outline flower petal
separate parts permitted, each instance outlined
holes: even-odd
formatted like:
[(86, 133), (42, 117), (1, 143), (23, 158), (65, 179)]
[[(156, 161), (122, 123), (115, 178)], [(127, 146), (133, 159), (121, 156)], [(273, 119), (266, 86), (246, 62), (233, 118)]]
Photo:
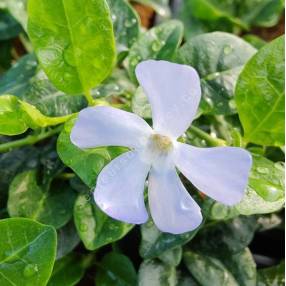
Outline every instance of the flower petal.
[(149, 204), (152, 217), (156, 225), (161, 231), (176, 234), (187, 232), (196, 228), (202, 223), (202, 215), (199, 207), (186, 190), (179, 178), (174, 167), (172, 168), (165, 168), (165, 170), (152, 168), (149, 177), (149, 191), (148, 189)]
[(192, 183), (198, 189), (212, 198), (226, 205), (232, 205), (238, 203), (242, 198), (245, 192), (247, 185), (249, 172), (252, 164), (251, 154), (242, 148), (232, 147), (197, 148), (186, 144), (179, 143), (175, 149), (175, 163), (178, 168)]
[(77, 120), (73, 128), (70, 136), (72, 143), (81, 148), (91, 148), (103, 146), (123, 146), (133, 148), (139, 147), (145, 144), (146, 138), (151, 135), (152, 130), (150, 126), (140, 117), (134, 114), (111, 107), (101, 106), (96, 107), (90, 107), (85, 109), (80, 112)]
[(165, 61), (148, 60), (140, 63), (136, 68), (136, 75), (139, 82), (143, 88), (151, 104), (154, 130), (159, 133), (173, 137), (179, 137), (188, 128), (195, 116), (200, 101), (201, 95), (200, 80), (197, 71), (189, 66), (172, 63)]
[(111, 161), (101, 172), (98, 177), (96, 187), (94, 193), (94, 199), (98, 206), (108, 215), (115, 219), (130, 223), (138, 224), (146, 222), (148, 218), (148, 214), (145, 207), (144, 200), (144, 186), (146, 178), (150, 168), (149, 165), (141, 161), (140, 157), (137, 151), (131, 151), (123, 154)]

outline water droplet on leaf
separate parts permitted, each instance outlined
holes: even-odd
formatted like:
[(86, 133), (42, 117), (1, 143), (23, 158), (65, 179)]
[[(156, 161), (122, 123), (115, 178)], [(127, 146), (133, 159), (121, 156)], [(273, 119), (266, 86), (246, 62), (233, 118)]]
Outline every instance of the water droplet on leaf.
[(25, 266), (23, 273), (24, 277), (31, 277), (35, 275), (38, 271), (38, 266), (35, 264), (29, 264)]

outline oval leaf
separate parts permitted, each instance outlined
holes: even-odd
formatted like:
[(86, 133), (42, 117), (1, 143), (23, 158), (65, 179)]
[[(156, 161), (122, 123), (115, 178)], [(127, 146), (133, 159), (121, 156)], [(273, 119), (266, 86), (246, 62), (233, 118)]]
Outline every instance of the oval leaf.
[(183, 26), (181, 22), (175, 20), (171, 20), (165, 22), (162, 24), (153, 28), (146, 32), (141, 34), (136, 42), (132, 46), (130, 50), (127, 58), (128, 64), (128, 69), (130, 76), (132, 80), (137, 81), (135, 75), (135, 69), (138, 63), (142, 61), (147, 59), (168, 60), (172, 59), (176, 51), (182, 40), (183, 34)]
[(258, 52), (247, 64), (241, 74), (238, 80), (235, 93), (235, 98), (238, 111), (244, 130), (244, 136), (246, 141), (266, 146), (284, 146), (285, 108), (284, 75), (284, 37), (281, 37), (261, 48)]
[(38, 58), (44, 70), (53, 84), (59, 89), (68, 93), (74, 94), (87, 91), (101, 82), (108, 76), (112, 69), (115, 58), (115, 48), (112, 24), (108, 6), (105, 0), (88, 0), (83, 2), (80, 0), (51, 0), (47, 1), (43, 0), (30, 0), (28, 3), (28, 33), (36, 52)]
[(118, 240), (125, 236), (133, 227), (133, 225), (121, 222), (113, 219), (109, 217), (100, 210), (93, 201), (90, 196), (87, 196), (83, 194), (78, 197), (75, 203), (74, 210), (74, 217), (75, 223), (78, 233), (86, 248), (90, 250), (94, 250), (100, 247)]
[(43, 286), (47, 285), (48, 280), (51, 275), (56, 253), (56, 233), (53, 227), (40, 224), (31, 220), (22, 218), (12, 218), (8, 219), (0, 220), (0, 230), (1, 234), (0, 239), (0, 285), (6, 286), (15, 285), (32, 285)]
[(256, 51), (252, 46), (243, 40), (231, 34), (220, 32), (214, 32), (201, 35), (194, 37), (180, 48), (178, 54), (178, 58), (179, 62), (192, 66), (197, 70), (201, 78), (202, 94), (202, 100), (200, 106), (200, 108), (204, 114), (229, 114), (236, 113), (235, 105), (233, 100), (235, 84), (243, 66)]
[(7, 205), (10, 216), (15, 217), (25, 217), (34, 219), (46, 224), (53, 225), (56, 229), (66, 224), (71, 218), (73, 205), (75, 198), (75, 193), (70, 189), (66, 187), (60, 186), (57, 188), (46, 190), (47, 186), (39, 186), (36, 179), (36, 171), (28, 171), (20, 174), (15, 177), (10, 186), (9, 193), (8, 205)]

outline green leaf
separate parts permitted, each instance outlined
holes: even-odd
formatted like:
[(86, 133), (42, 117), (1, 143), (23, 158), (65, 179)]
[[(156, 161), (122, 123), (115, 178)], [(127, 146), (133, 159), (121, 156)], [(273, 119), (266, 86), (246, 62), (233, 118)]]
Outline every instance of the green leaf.
[(60, 259), (71, 252), (79, 243), (80, 239), (77, 233), (73, 220), (71, 220), (71, 221), (61, 228), (57, 230), (57, 255), (56, 259)]
[(90, 196), (87, 196), (83, 194), (79, 195), (75, 203), (74, 210), (74, 218), (76, 227), (79, 235), (86, 248), (89, 250), (94, 250), (118, 240), (125, 236), (133, 227), (133, 225), (125, 223), (115, 220), (108, 216), (100, 210)]
[(81, 179), (86, 185), (94, 188), (97, 176), (101, 170), (111, 158), (106, 148), (101, 148), (82, 150), (71, 143), (70, 138), (70, 133), (76, 119), (72, 119), (65, 124), (64, 128), (58, 138), (57, 145), (57, 151), (59, 156), (65, 165), (71, 168)]
[(30, 0), (28, 4), (28, 33), (33, 45), (38, 58), (44, 70), (51, 81), (57, 88), (67, 93), (76, 94), (81, 92), (85, 92), (96, 86), (106, 78), (112, 70), (115, 58), (115, 48), (112, 24), (108, 6), (104, 0), (99, 0), (95, 1), (89, 0), (85, 1), (83, 6), (82, 1), (78, 0), (66, 1), (68, 0), (52, 0), (48, 1), (42, 0)]
[(283, 262), (278, 265), (271, 267), (258, 270), (258, 277), (257, 286), (284, 286), (285, 284), (285, 262)]
[(239, 77), (236, 88), (235, 97), (238, 113), (244, 129), (245, 141), (267, 146), (283, 146), (284, 142), (285, 108), (284, 104), (285, 100), (284, 85), (284, 37), (281, 37), (262, 47), (258, 52), (246, 65)]
[(56, 233), (53, 227), (40, 224), (31, 220), (22, 218), (12, 218), (8, 219), (0, 220), (0, 230), (1, 234), (0, 239), (0, 286), (21, 285), (30, 285), (45, 286), (51, 274), (56, 254)]
[(71, 96), (60, 91), (53, 86), (44, 73), (41, 69), (34, 77), (30, 79), (29, 84), (25, 92), (21, 95), (21, 99), (26, 102), (30, 104), (35, 106), (40, 112), (47, 116), (62, 116), (77, 112), (79, 111), (87, 105), (84, 96), (78, 95)]
[(275, 163), (258, 154), (252, 154), (253, 162), (252, 168), (249, 177), (249, 183), (245, 195), (240, 203), (231, 207), (226, 206), (217, 202), (215, 202), (212, 206), (209, 217), (216, 220), (232, 218), (240, 214), (244, 215), (261, 214), (274, 212), (280, 210), (283, 206), (285, 201), (284, 194), (285, 187), (284, 174), (284, 164), (280, 162)]
[(52, 225), (56, 228), (62, 227), (64, 225), (71, 219), (73, 205), (75, 198), (75, 193), (68, 188), (62, 185), (52, 187), (39, 185), (37, 182), (36, 171), (26, 171), (16, 176), (12, 182), (9, 189), (8, 210), (10, 216), (15, 217), (25, 217), (33, 219), (46, 224)]
[(227, 1), (205, 0), (190, 0), (189, 2), (189, 6), (192, 10), (193, 15), (200, 19), (205, 20), (213, 20), (226, 19), (233, 24), (238, 26), (244, 29), (248, 29), (248, 26), (233, 14), (235, 14), (235, 9), (236, 7), (233, 0), (231, 1)]
[(130, 49), (129, 54), (127, 58), (129, 75), (134, 82), (136, 82), (135, 71), (136, 66), (140, 62), (148, 59), (167, 60), (172, 60), (176, 51), (182, 40), (183, 34), (183, 26), (181, 22), (175, 20), (171, 20), (165, 22), (162, 24), (151, 29), (146, 32), (141, 34), (138, 40), (134, 43)]
[(224, 114), (226, 115), (236, 113), (236, 108), (233, 100), (234, 92), (234, 88), (238, 77), (244, 65), (248, 60), (256, 51), (251, 45), (239, 38), (231, 34), (220, 32), (214, 32), (196, 36), (182, 46), (178, 52), (178, 62), (189, 65), (195, 68), (198, 72), (201, 78), (202, 94), (202, 100), (200, 106), (200, 108), (204, 114)]
[(104, 256), (98, 267), (98, 270), (96, 276), (96, 285), (102, 286), (105, 285), (131, 286), (137, 285), (137, 276), (136, 271), (132, 263), (128, 257), (119, 253), (111, 252)]
[(252, 156), (253, 160), (253, 163), (249, 178), (249, 187), (255, 190), (257, 194), (261, 196), (265, 201), (274, 202), (279, 200), (284, 199), (285, 181), (285, 170), (284, 163), (280, 162), (273, 163), (273, 162), (269, 160), (262, 156), (253, 154)]
[(136, 91), (133, 97), (132, 98), (132, 111), (136, 114), (143, 118), (148, 118), (148, 119), (152, 118), (151, 106), (146, 95), (145, 94), (142, 87), (140, 86), (139, 86)]
[(156, 257), (162, 254), (166, 251), (185, 244), (191, 240), (198, 232), (199, 228), (193, 231), (182, 234), (176, 235), (160, 232), (151, 220), (141, 226), (141, 235), (142, 239), (139, 250), (141, 256), (145, 259)]
[(231, 272), (238, 283), (238, 285), (243, 286), (256, 286), (256, 264), (249, 249), (247, 248), (240, 252), (235, 254), (229, 257), (230, 256), (224, 256), (222, 260), (227, 269)]
[(28, 126), (26, 122), (22, 111), (21, 110), (20, 103), (18, 99), (16, 97), (7, 95), (4, 95), (0, 97), (0, 134), (5, 135), (14, 135), (24, 133), (28, 128)]
[(251, 34), (247, 34), (243, 36), (243, 39), (249, 43), (257, 49), (259, 49), (263, 47), (266, 43), (266, 41), (265, 41), (259, 37), (255, 35)]
[(136, 12), (129, 3), (125, 0), (106, 0), (109, 6), (111, 11), (111, 16), (113, 24), (114, 33), (117, 45), (117, 49), (118, 53), (125, 51), (127, 51), (136, 40), (139, 35), (139, 18)]
[(252, 240), (257, 226), (255, 217), (240, 216), (227, 221), (223, 221), (206, 224), (204, 228), (200, 231), (196, 237), (192, 242), (193, 248), (199, 251), (204, 251), (205, 254), (219, 254), (223, 253), (226, 255), (231, 255), (242, 251), (246, 247), (247, 247)]
[(28, 128), (36, 129), (40, 127), (44, 127), (57, 125), (66, 121), (72, 116), (68, 115), (60, 117), (49, 117), (44, 115), (32, 105), (24, 101), (19, 100), (17, 97), (10, 95), (2, 95), (0, 98), (0, 135), (15, 135), (24, 133)]
[(76, 285), (80, 281), (84, 274), (84, 269), (82, 265), (82, 259), (80, 259), (75, 255), (71, 254), (55, 262), (55, 263), (51, 277), (47, 285), (48, 286), (71, 286)]
[(280, 210), (284, 205), (284, 203), (285, 199), (283, 198), (279, 200), (274, 202), (270, 202), (265, 200), (259, 195), (258, 195), (256, 191), (251, 188), (247, 188), (246, 193), (244, 197), (241, 202), (237, 205), (235, 207), (238, 212), (243, 215), (262, 214), (264, 214), (274, 212)]
[(270, 27), (276, 25), (280, 18), (284, 8), (284, 0), (252, 0), (250, 1), (243, 1), (240, 6), (240, 10), (239, 13), (242, 21), (246, 22), (254, 26)]
[(0, 40), (5, 40), (9, 39), (14, 38), (21, 32), (21, 27), (17, 21), (6, 11), (0, 10)]
[(164, 252), (159, 256), (158, 257), (160, 260), (166, 264), (170, 265), (175, 267), (179, 265), (181, 261), (182, 257), (182, 248), (183, 247), (179, 246), (174, 248), (173, 249), (167, 250)]
[(20, 96), (24, 94), (28, 90), (29, 84), (30, 86), (29, 80), (35, 75), (37, 67), (37, 62), (35, 58), (34, 54), (29, 54), (24, 56), (18, 60), (16, 64), (3, 75), (0, 79), (0, 94), (11, 94), (16, 96)]
[(10, 183), (17, 173), (21, 172), (28, 169), (35, 168), (38, 166), (39, 162), (40, 153), (38, 149), (33, 146), (28, 146), (23, 148), (14, 150), (0, 155), (0, 179), (1, 177), (0, 184), (0, 206), (6, 207), (6, 205), (8, 194), (8, 190)]
[(140, 266), (138, 276), (138, 286), (175, 286), (176, 284), (176, 271), (175, 267), (168, 265), (158, 261), (159, 260), (144, 260)]
[(200, 285), (205, 286), (210, 286), (208, 285), (217, 286), (225, 285), (230, 286), (240, 286), (235, 280), (233, 276), (219, 260), (215, 258), (190, 251), (184, 252), (184, 262), (191, 274), (195, 277), (196, 281), (198, 281)]
[(21, 24), (24, 29), (25, 31), (27, 27), (27, 0), (15, 0), (9, 1), (11, 0), (6, 0), (6, 4), (9, 11), (16, 20)]

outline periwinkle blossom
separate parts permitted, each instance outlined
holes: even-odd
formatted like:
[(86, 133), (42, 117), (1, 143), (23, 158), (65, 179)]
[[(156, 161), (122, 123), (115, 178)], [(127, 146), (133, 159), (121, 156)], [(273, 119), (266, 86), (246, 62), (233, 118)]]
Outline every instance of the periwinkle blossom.
[(144, 186), (148, 175), (148, 200), (151, 215), (156, 225), (161, 231), (177, 234), (193, 230), (201, 224), (202, 216), (200, 208), (187, 191), (179, 178), (176, 168), (199, 190), (213, 199), (227, 205), (237, 204), (243, 197), (247, 183), (252, 160), (250, 154), (242, 148), (231, 147), (198, 148), (176, 141), (187, 130), (195, 116), (201, 97), (200, 79), (197, 73), (192, 67), (163, 61), (147, 60), (139, 64), (136, 69), (136, 75), (139, 82), (146, 94), (151, 105), (153, 120), (153, 129), (140, 117), (131, 113), (107, 106), (90, 107), (81, 111), (73, 129), (71, 133), (71, 141), (80, 148), (93, 148), (103, 146), (124, 146), (132, 149), (119, 156), (105, 166), (99, 175), (94, 193), (94, 199), (103, 212), (115, 219), (129, 223), (138, 224), (145, 223), (148, 219), (148, 214), (144, 201)]

